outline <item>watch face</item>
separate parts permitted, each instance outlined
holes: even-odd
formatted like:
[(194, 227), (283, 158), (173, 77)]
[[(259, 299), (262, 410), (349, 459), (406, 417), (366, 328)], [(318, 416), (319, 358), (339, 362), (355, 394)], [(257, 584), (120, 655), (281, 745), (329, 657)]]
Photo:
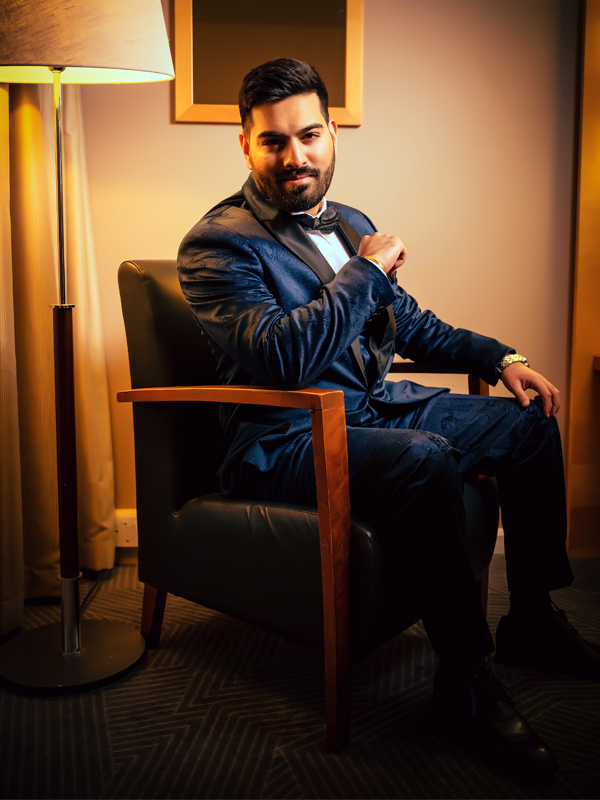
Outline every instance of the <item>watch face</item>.
[(517, 354), (509, 354), (503, 358), (498, 369), (501, 372), (508, 366), (513, 363), (520, 362), (529, 368), (529, 363), (525, 357)]

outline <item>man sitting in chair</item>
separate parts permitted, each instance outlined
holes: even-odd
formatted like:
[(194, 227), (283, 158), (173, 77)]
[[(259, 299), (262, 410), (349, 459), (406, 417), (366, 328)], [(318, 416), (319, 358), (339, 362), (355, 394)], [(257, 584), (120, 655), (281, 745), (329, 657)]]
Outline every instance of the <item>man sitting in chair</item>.
[[(560, 402), (558, 390), (509, 346), (470, 331), (452, 327), (418, 305), (398, 284), (397, 272), (406, 259), (406, 247), (397, 236), (377, 232), (371, 221), (359, 210), (325, 199), (336, 166), (337, 124), (329, 118), (327, 89), (314, 69), (302, 61), (279, 59), (254, 68), (244, 79), (238, 98), (243, 129), (239, 140), (250, 174), (241, 191), (210, 210), (183, 240), (178, 259), (181, 287), (200, 325), (211, 339), (223, 384), (266, 385), (283, 389), (311, 387), (343, 390), (345, 396), (351, 508), (379, 531), (386, 559), (418, 597), (424, 626), (440, 661), (435, 680), (434, 706), (447, 733), (474, 744), (506, 767), (550, 774), (557, 767), (554, 755), (517, 711), (487, 664), (494, 645), (479, 599), (465, 547), (464, 475), (482, 473), (497, 477), (504, 530), (510, 610), (498, 625), (496, 659), (504, 664), (599, 677), (600, 651), (583, 640), (551, 602), (549, 591), (570, 585), (572, 574), (565, 550), (566, 519), (563, 465), (556, 417)], [(220, 470), (221, 489), (228, 495), (315, 505), (316, 499), (309, 414), (299, 410), (226, 404), (220, 409), (227, 454)], [(395, 353), (427, 365), (476, 374), (493, 386), (500, 379), (517, 399), (451, 395), (447, 390), (384, 380)], [(533, 403), (525, 393), (528, 388), (538, 393)]]

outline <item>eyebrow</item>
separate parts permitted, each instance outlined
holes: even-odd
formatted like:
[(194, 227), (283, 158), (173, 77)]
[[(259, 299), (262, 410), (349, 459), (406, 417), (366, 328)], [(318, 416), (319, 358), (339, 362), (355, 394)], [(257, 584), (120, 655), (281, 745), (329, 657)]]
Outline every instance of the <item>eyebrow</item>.
[[(317, 129), (324, 129), (324, 124), (316, 122), (306, 126), (297, 132), (296, 136), (300, 136), (312, 130)], [(285, 138), (285, 134), (278, 131), (263, 131), (257, 135), (257, 139), (273, 137)]]

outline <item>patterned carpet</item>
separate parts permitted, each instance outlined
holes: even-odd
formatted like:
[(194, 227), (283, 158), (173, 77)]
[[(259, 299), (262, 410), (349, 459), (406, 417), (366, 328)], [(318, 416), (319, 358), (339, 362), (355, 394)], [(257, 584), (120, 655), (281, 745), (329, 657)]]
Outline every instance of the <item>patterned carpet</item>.
[[(353, 669), (353, 745), (338, 757), (322, 752), (322, 657), (297, 645), (174, 597), (168, 599), (161, 648), (151, 652), (125, 677), (100, 689), (62, 697), (28, 697), (0, 688), (0, 798), (600, 798), (600, 684), (551, 675), (496, 667), (497, 675), (509, 685), (522, 712), (556, 752), (561, 766), (556, 778), (545, 787), (516, 782), (469, 756), (435, 732), (428, 717), (435, 660), (421, 627), (415, 626)], [(555, 593), (555, 599), (585, 636), (600, 643), (600, 558), (575, 561), (576, 582), (573, 588)], [(119, 567), (101, 587), (86, 611), (87, 618), (109, 618), (137, 624), (141, 607), (141, 589), (133, 567)], [(493, 557), (489, 617), (493, 629), (507, 604), (502, 555)], [(27, 629), (58, 619), (58, 608), (52, 604), (27, 606)], [(91, 586), (84, 582), (82, 594)]]

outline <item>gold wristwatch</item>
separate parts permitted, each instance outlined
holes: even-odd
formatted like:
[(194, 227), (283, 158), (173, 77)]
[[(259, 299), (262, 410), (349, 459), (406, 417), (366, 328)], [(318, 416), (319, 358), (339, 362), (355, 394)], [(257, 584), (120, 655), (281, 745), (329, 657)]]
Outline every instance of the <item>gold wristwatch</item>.
[(372, 257), (366, 256), (365, 258), (378, 266), (384, 273), (386, 272), (382, 264), (376, 259)]
[(517, 362), (522, 362), (525, 366), (530, 367), (529, 363), (525, 357), (518, 354), (514, 353), (512, 354), (508, 354), (504, 357), (496, 369), (500, 375), (510, 364)]

